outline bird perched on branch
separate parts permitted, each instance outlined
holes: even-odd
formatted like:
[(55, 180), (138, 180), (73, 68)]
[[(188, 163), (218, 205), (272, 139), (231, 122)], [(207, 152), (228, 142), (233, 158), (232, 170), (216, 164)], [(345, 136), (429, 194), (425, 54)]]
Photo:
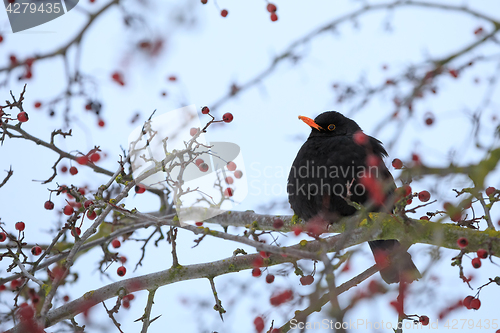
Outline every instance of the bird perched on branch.
[[(299, 151), (292, 165), (289, 176), (287, 189), (291, 206), (295, 214), (306, 221), (311, 221), (317, 218), (333, 223), (341, 217), (349, 216), (356, 213), (356, 203), (364, 206), (371, 212), (386, 211), (393, 212), (395, 184), (392, 176), (382, 160), (387, 154), (380, 141), (364, 134), (356, 122), (335, 111), (327, 111), (313, 119), (301, 116), (299, 118), (311, 127), (311, 133)], [(382, 278), (388, 283), (396, 283), (402, 280), (410, 282), (421, 277), (420, 273), (412, 261), (410, 254), (405, 251), (397, 240), (377, 240), (368, 242), (379, 267)]]

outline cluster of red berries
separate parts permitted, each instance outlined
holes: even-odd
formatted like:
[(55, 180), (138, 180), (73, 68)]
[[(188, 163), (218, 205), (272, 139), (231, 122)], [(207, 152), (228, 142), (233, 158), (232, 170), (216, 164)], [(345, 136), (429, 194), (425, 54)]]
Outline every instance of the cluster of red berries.
[(468, 309), (472, 309), (477, 310), (480, 308), (481, 304), (480, 300), (479, 299), (472, 296), (467, 296), (462, 302), (463, 305)]
[(136, 298), (135, 297), (133, 294), (127, 294), (129, 295), (125, 295), (122, 300), (122, 306), (127, 309), (130, 307), (130, 301), (131, 301)]
[(76, 158), (76, 162), (81, 165), (86, 165), (90, 163), (95, 163), (99, 161), (100, 159), (100, 154), (93, 149), (87, 154), (86, 155), (82, 155)]
[(486, 259), (488, 256), (488, 252), (484, 249), (480, 249), (476, 251), (477, 257), (472, 259), (471, 263), (473, 267), (477, 269), (481, 267), (481, 259)]
[(276, 13), (277, 9), (276, 5), (272, 4), (273, 3), (268, 3), (268, 5), (266, 7), (267, 11), (272, 14), (270, 16), (271, 22), (272, 20), (274, 22), (278, 20), (278, 17)]

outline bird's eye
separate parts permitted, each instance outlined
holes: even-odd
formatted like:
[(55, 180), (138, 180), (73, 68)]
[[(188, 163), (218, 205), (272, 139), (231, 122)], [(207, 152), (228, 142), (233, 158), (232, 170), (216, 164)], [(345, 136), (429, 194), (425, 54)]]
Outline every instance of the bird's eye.
[(329, 131), (332, 131), (337, 127), (333, 124), (331, 124), (327, 127)]

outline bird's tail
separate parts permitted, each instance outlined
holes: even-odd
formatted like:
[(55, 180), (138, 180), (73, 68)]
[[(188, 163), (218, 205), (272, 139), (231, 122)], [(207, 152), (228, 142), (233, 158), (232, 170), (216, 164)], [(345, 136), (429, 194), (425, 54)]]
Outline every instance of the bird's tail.
[(422, 277), (419, 271), (413, 262), (409, 253), (402, 249), (400, 243), (396, 240), (378, 240), (374, 241), (370, 241), (369, 244), (375, 258), (376, 263), (380, 268), (380, 273), (384, 281), (389, 284), (393, 283), (397, 283), (403, 280), (409, 283)]

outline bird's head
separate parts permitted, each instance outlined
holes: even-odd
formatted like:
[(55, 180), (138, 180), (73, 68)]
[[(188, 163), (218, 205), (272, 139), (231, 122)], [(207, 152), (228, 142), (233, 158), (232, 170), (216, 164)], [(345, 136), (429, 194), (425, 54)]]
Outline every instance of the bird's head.
[(340, 113), (335, 111), (327, 111), (317, 116), (314, 120), (310, 118), (302, 116), (299, 116), (299, 119), (303, 121), (312, 128), (311, 132), (310, 137), (323, 136), (332, 136), (351, 135), (358, 131), (362, 130), (361, 129), (356, 122), (346, 117)]

